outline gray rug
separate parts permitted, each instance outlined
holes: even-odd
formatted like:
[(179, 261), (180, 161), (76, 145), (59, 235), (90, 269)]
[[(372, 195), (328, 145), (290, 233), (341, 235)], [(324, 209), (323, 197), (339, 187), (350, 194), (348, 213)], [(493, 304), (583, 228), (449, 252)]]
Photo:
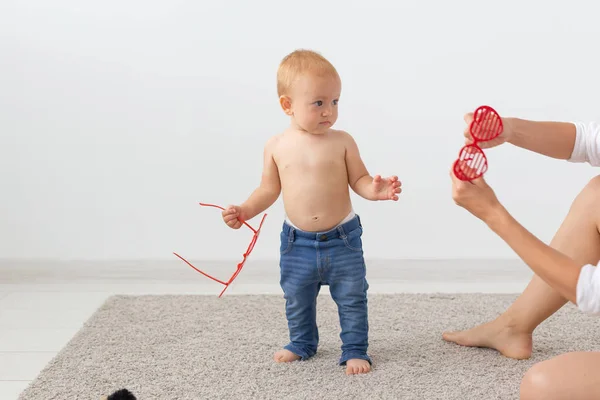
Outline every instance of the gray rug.
[(524, 361), (508, 359), (489, 349), (466, 348), (442, 341), (441, 334), (443, 330), (468, 328), (493, 318), (505, 309), (517, 296), (477, 294), (436, 295), (370, 295), (370, 353), (375, 364), (372, 374), (348, 377), (337, 363), (340, 351), (339, 324), (335, 305), (328, 295), (319, 296), (318, 312), (321, 340), (319, 354), (309, 361), (286, 364), (273, 364), (271, 355), (287, 342), (287, 328), (284, 312), (284, 301), (281, 296), (199, 296), (183, 295), (161, 296), (113, 296), (95, 313), (78, 333), (20, 396), (21, 400), (80, 399), (98, 399), (121, 388), (128, 388), (140, 399), (338, 399), (347, 398), (392, 399), (517, 399), (520, 380), (524, 372), (534, 363), (568, 351), (585, 350), (600, 350), (600, 320), (581, 314), (570, 303), (539, 327), (534, 336), (534, 353), (531, 359)]

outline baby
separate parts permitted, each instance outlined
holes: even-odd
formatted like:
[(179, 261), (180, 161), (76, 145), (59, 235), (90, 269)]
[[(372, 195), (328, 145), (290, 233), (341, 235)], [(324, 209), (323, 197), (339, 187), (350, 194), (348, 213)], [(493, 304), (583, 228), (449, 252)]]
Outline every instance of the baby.
[(273, 355), (276, 362), (288, 362), (308, 359), (316, 354), (319, 338), (316, 320), (316, 300), (322, 285), (327, 285), (338, 308), (341, 328), (342, 352), (339, 364), (346, 367), (346, 374), (368, 373), (371, 369), (371, 359), (367, 353), (368, 341), (367, 283), (361, 236), (363, 231), (359, 216), (354, 213), (348, 187), (367, 200), (397, 200), (402, 187), (396, 176), (384, 179), (379, 176), (370, 176), (360, 156), (356, 143), (347, 132), (332, 129), (338, 117), (338, 104), (341, 92), (341, 80), (334, 66), (318, 53), (307, 50), (297, 50), (285, 57), (278, 68), (277, 87), (281, 107), (290, 118), (290, 125), (285, 131), (270, 138), (264, 148), (264, 163), (260, 186), (240, 206), (228, 206), (222, 214), (225, 224), (235, 229), (270, 207), (282, 193), (286, 216), (280, 236), (280, 282), (286, 301), (285, 308), (291, 342)]

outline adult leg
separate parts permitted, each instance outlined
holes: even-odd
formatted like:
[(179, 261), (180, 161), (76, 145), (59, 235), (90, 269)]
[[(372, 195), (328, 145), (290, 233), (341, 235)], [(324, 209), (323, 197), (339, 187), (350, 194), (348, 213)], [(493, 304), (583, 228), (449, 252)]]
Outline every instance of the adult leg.
[(526, 372), (522, 380), (520, 388), (520, 400), (594, 400), (600, 397), (600, 352), (574, 352), (564, 354), (536, 364)]
[[(519, 359), (529, 358), (532, 351), (532, 334), (536, 327), (562, 307), (568, 301), (535, 274), (524, 291), (510, 307), (496, 319), (492, 321), (465, 331), (443, 333), (443, 339), (460, 345), (478, 347), (486, 347), (495, 349), (507, 357)], [(584, 187), (571, 206), (567, 216), (549, 245), (583, 264), (596, 264), (600, 258), (600, 177), (595, 177)]]

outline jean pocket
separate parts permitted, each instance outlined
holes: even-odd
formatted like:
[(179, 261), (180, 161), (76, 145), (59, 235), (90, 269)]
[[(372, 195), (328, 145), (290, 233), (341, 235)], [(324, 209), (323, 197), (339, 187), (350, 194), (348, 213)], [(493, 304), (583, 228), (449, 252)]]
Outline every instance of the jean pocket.
[(293, 246), (293, 241), (290, 240), (289, 236), (282, 232), (280, 236), (280, 255), (284, 255), (288, 253), (292, 250)]
[(349, 249), (353, 251), (359, 252), (363, 250), (362, 241), (362, 227), (359, 227), (354, 230), (348, 233), (343, 239), (345, 246)]

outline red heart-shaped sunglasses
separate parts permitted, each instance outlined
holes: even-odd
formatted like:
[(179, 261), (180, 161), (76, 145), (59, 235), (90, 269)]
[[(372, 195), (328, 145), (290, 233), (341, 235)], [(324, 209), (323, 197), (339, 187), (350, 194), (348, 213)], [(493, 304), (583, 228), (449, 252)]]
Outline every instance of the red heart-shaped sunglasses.
[[(246, 251), (243, 255), (243, 258), (241, 262), (237, 264), (236, 270), (233, 274), (227, 281), (223, 281), (216, 278), (202, 271), (194, 266), (189, 262), (178, 254), (173, 252), (173, 254), (182, 260), (195, 270), (205, 276), (225, 286), (219, 295), (220, 298), (225, 291), (233, 281), (237, 277), (241, 271), (245, 263), (253, 249), (259, 236), (263, 223), (267, 214), (263, 214), (258, 230), (254, 228), (244, 221), (243, 224), (252, 230), (254, 234), (248, 247)], [(198, 203), (202, 206), (218, 208), (222, 210), (226, 210), (223, 207), (216, 205), (204, 203)]]
[(454, 173), (456, 177), (464, 181), (470, 181), (480, 177), (487, 171), (488, 167), (487, 158), (478, 143), (492, 140), (498, 137), (503, 131), (503, 125), (502, 120), (498, 113), (491, 107), (487, 106), (480, 106), (475, 110), (472, 122), (470, 126), (470, 133), (473, 139), (473, 143), (463, 146), (460, 151), (458, 157), (453, 166)]

